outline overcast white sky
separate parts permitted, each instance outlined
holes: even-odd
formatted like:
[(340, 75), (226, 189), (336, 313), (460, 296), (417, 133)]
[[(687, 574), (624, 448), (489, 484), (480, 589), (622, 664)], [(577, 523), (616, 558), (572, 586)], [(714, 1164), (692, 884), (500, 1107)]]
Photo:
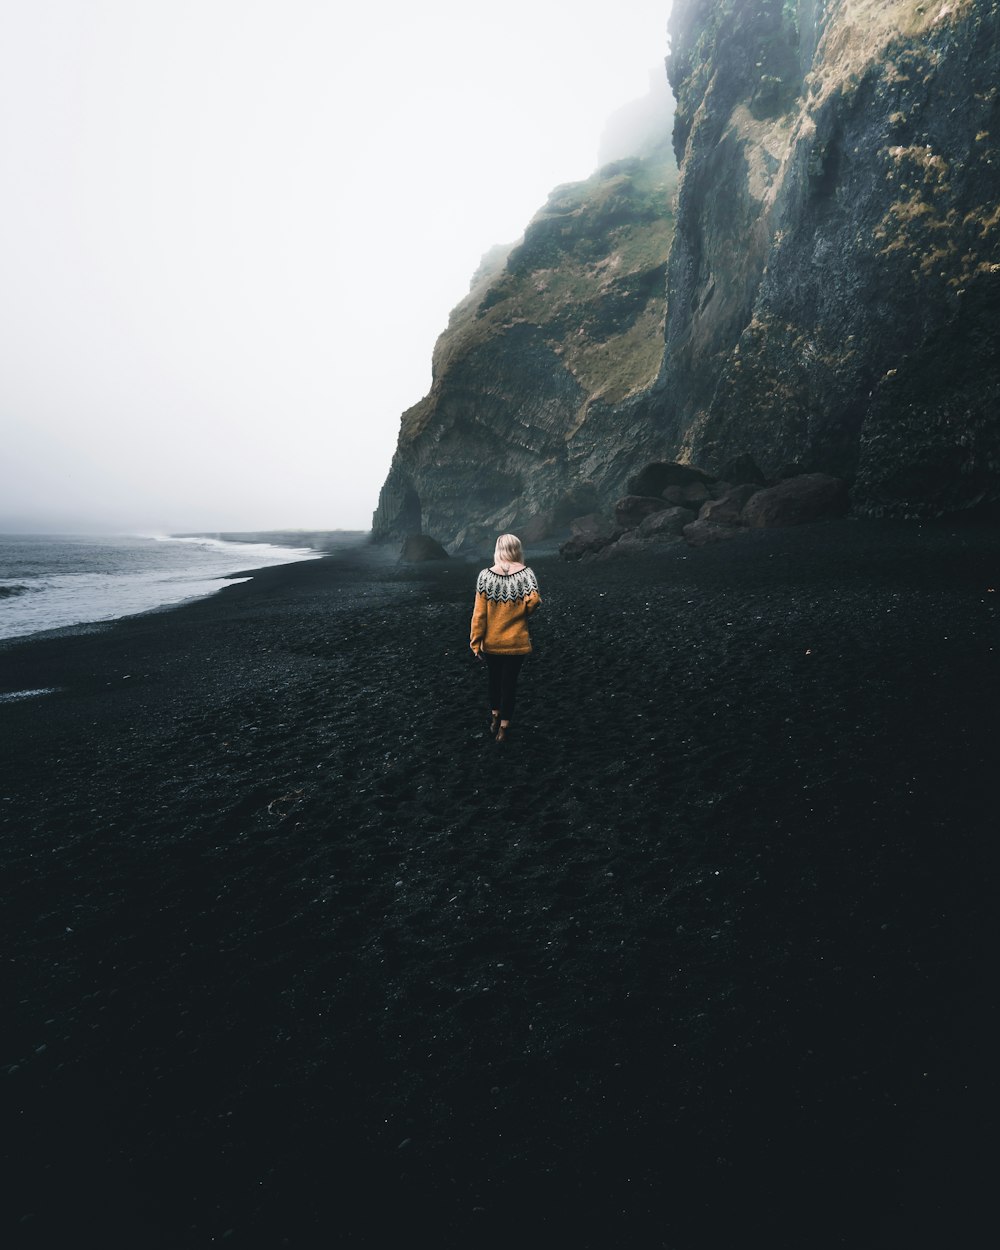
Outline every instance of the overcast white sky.
[(0, 529), (367, 528), (398, 436), (399, 414), (427, 391), (432, 346), (487, 247), (516, 237), (554, 185), (592, 173), (603, 124), (612, 110), (643, 94), (666, 52), (669, 0), (435, 0), (348, 5), (334, 0), (0, 0)]

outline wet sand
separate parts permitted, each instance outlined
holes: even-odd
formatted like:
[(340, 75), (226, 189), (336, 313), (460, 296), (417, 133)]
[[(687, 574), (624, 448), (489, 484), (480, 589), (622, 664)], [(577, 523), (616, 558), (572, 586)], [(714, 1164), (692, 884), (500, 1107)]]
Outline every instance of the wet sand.
[(267, 570), (211, 599), (84, 633), (0, 646), (0, 692), (56, 688), (57, 693), (0, 703), (5, 999), (7, 1233), (25, 1245), (575, 1247), (906, 1247), (974, 1244), (992, 1187), (996, 770), (1000, 704), (1000, 534), (996, 530), (849, 521), (753, 534), (727, 545), (582, 566), (529, 555), (544, 594), (509, 745), (488, 737), (485, 674), (467, 651), (476, 564), (399, 568), (358, 554)]

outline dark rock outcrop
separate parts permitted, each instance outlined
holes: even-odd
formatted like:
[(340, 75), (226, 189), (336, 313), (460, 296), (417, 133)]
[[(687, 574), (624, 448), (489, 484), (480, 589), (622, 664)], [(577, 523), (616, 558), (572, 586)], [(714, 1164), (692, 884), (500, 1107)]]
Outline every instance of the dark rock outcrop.
[(560, 546), (559, 553), (563, 559), (574, 560), (595, 555), (615, 542), (615, 537), (611, 535), (589, 535), (579, 534), (572, 537)]
[(610, 534), (613, 527), (612, 523), (604, 514), (594, 512), (573, 519), (570, 523), (570, 529), (573, 537), (581, 536), (594, 537)]
[(617, 501), (614, 507), (615, 524), (622, 530), (635, 529), (647, 517), (664, 510), (664, 501), (662, 497), (630, 494)]
[(686, 486), (682, 485), (669, 486), (662, 491), (662, 496), (665, 501), (674, 506), (697, 509), (705, 502), (712, 497), (710, 487), (703, 482), (699, 481)]
[(846, 510), (848, 502), (846, 483), (841, 479), (822, 474), (808, 474), (790, 478), (770, 488), (758, 491), (751, 496), (742, 511), (742, 523), (749, 527), (754, 528), (803, 524), (828, 517), (842, 515)]
[(683, 534), (686, 541), (692, 546), (698, 547), (739, 537), (745, 534), (746, 530), (738, 525), (717, 523), (708, 519), (700, 518), (684, 527)]
[(711, 499), (720, 500), (735, 488), (733, 483), (721, 479), (710, 484), (708, 488)]
[[(616, 559), (639, 552), (654, 551), (663, 544), (677, 542), (683, 539), (686, 527), (696, 519), (691, 509), (678, 507), (662, 508), (658, 511), (650, 513), (636, 526), (616, 531), (609, 537), (594, 539), (578, 538), (564, 545), (560, 552), (567, 558), (595, 558), (601, 560)], [(641, 502), (652, 502), (646, 498)]]
[(706, 502), (698, 512), (698, 519), (708, 521), (717, 525), (735, 525), (740, 523), (745, 505), (761, 489), (754, 485), (733, 486), (717, 499)]
[(638, 530), (630, 530), (624, 534), (616, 541), (606, 546), (598, 552), (595, 558), (601, 561), (620, 558), (651, 549), (656, 545), (653, 539), (645, 539), (640, 536)]
[(590, 513), (584, 516), (575, 518), (570, 522), (571, 538), (560, 546), (560, 555), (565, 559), (571, 560), (592, 557), (614, 542), (621, 536), (623, 531), (602, 513)]
[(720, 472), (720, 478), (737, 486), (747, 484), (762, 486), (767, 485), (767, 480), (760, 468), (751, 456), (745, 453), (728, 461), (722, 468)]
[(679, 507), (672, 507), (648, 516), (641, 522), (636, 531), (639, 538), (660, 541), (668, 541), (682, 538), (684, 526), (696, 519), (691, 510)]
[(404, 541), (400, 555), (401, 560), (408, 562), (422, 562), (436, 560), (449, 559), (448, 553), (438, 541), (428, 535), (422, 534), (414, 534), (407, 537)]

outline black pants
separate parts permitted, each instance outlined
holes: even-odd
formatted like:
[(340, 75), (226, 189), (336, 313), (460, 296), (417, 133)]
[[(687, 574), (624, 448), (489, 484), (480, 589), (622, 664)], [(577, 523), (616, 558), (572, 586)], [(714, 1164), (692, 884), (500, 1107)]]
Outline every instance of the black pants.
[(517, 680), (526, 655), (494, 655), (486, 653), (485, 657), (489, 672), (489, 693), (491, 709), (499, 709), (501, 720), (510, 720), (514, 711)]

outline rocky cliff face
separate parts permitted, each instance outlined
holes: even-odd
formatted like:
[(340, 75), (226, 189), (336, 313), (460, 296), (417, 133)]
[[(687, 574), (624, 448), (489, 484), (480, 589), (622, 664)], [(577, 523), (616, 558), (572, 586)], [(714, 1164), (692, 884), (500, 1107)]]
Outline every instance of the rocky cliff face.
[(677, 98), (675, 144), (682, 170), (669, 279), (666, 353), (650, 414), (678, 456), (711, 466), (746, 450), (770, 473), (789, 460), (851, 480), (854, 508), (871, 513), (930, 516), (1000, 498), (999, 333), (1000, 321), (1000, 4), (985, 0), (674, 0), (669, 73)]
[(674, 228), (670, 206), (677, 172), (669, 141), (669, 115), (665, 109), (658, 144), (642, 155), (610, 163), (586, 182), (559, 187), (528, 227), (521, 242), (486, 257), (465, 300), (455, 310), (435, 349), (431, 393), (403, 415), (398, 447), (373, 520), (375, 538), (394, 538), (422, 530), (455, 549), (479, 544), (508, 528), (533, 541), (615, 496), (634, 469), (633, 446), (651, 430), (644, 404), (662, 363), (666, 263)]
[(789, 464), (847, 479), (855, 511), (925, 517), (1000, 503), (1000, 0), (673, 0), (669, 78), (677, 99), (673, 141), (681, 172), (675, 200), (672, 173), (662, 154), (609, 166), (588, 182), (556, 191), (515, 249), (486, 263), (437, 346), (432, 392), (403, 417), (399, 446), (374, 519), (377, 537), (421, 529), (454, 546), (511, 527), (530, 540), (597, 506), (606, 509), (647, 460), (681, 460), (718, 474), (726, 461), (748, 452), (771, 479)]

